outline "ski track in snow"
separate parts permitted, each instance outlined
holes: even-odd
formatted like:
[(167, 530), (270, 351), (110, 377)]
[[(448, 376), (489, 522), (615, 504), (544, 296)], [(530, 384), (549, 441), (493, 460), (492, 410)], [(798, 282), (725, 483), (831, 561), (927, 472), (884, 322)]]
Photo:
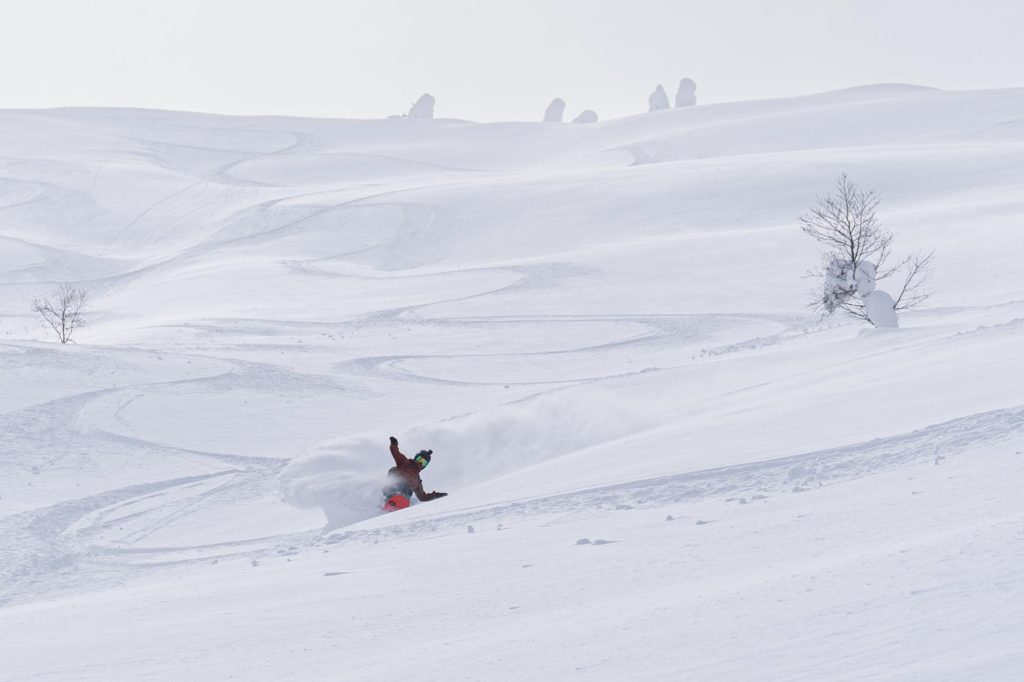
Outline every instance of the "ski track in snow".
[[(0, 415), (0, 445), (6, 452), (20, 452), (19, 461), (45, 462), (47, 468), (75, 466), (63, 459), (73, 457), (90, 469), (94, 462), (117, 455), (128, 461), (189, 458), (210, 461), (211, 473), (131, 485), (0, 518), (0, 605), (123, 582), (137, 571), (234, 556), (260, 557), (279, 554), (282, 547), (311, 547), (318, 544), (319, 528), (296, 534), (172, 547), (147, 545), (146, 539), (167, 525), (200, 523), (207, 514), (245, 502), (256, 494), (275, 495), (283, 460), (179, 449), (78, 424), (85, 409), (108, 410), (114, 422), (132, 430), (123, 413), (139, 398), (154, 390), (190, 387), (217, 390), (248, 388), (280, 389), (293, 383), (307, 390), (352, 390), (352, 384), (327, 376), (298, 374), (270, 365), (228, 359), (231, 370), (176, 380), (136, 384), (82, 393)], [(443, 320), (438, 323), (449, 326), (526, 323), (556, 326), (581, 321), (622, 322), (649, 328), (637, 337), (553, 352), (557, 354), (611, 349), (626, 350), (635, 345), (654, 341), (671, 344), (705, 338), (705, 328), (729, 328), (730, 316), (701, 317), (573, 316), (522, 320)], [(433, 384), (470, 383), (427, 377), (393, 367), (401, 359), (451, 356), (418, 355), (393, 358), (365, 357), (334, 366), (344, 376)], [(562, 503), (555, 498), (465, 516), (477, 520), (515, 510), (516, 514), (552, 513), (557, 509), (569, 511), (608, 499), (633, 505), (633, 492), (570, 493)], [(580, 384), (580, 379), (554, 382), (526, 381), (531, 386)], [(53, 456), (53, 440), (74, 445)], [(402, 310), (377, 314), (380, 321), (393, 320)], [(130, 531), (116, 531), (126, 520), (132, 522)], [(596, 375), (582, 381), (599, 381), (612, 375)], [(404, 534), (424, 531), (415, 523)], [(678, 499), (670, 491), (662, 501)], [(256, 321), (260, 325), (275, 325), (270, 321)]]
[[(397, 520), (382, 528), (306, 532), (186, 546), (148, 545), (145, 539), (170, 523), (197, 523), (212, 511), (245, 501), (254, 495), (273, 493), (284, 461), (221, 456), (232, 467), (208, 474), (130, 486), (0, 519), (0, 533), (9, 540), (1, 549), (0, 605), (102, 585), (119, 584), (144, 572), (191, 563), (242, 557), (254, 560), (272, 556), (293, 555), (325, 545), (364, 543), (457, 533), (474, 524), (537, 525), (565, 515), (598, 516), (620, 510), (671, 507), (716, 497), (741, 504), (784, 494), (795, 494), (913, 464), (956, 457), (968, 448), (999, 442), (1019, 442), (1024, 435), (1024, 406), (974, 415), (897, 436), (795, 456), (603, 486), (533, 499), (515, 500), (480, 508), (407, 521)], [(129, 521), (135, 526), (130, 532), (115, 533), (112, 540), (103, 536)]]
[[(71, 468), (76, 477), (87, 476), (97, 463), (117, 456), (128, 462), (184, 459), (201, 462), (201, 468), (216, 470), (209, 473), (131, 485), (0, 518), (0, 604), (28, 593), (45, 594), (55, 589), (78, 589), (91, 583), (90, 574), (106, 583), (114, 571), (103, 569), (106, 553), (115, 556), (171, 522), (195, 523), (215, 508), (219, 508), (252, 498), (254, 493), (273, 494), (277, 475), (285, 464), (280, 460), (213, 453), (187, 452), (92, 429), (78, 429), (76, 419), (86, 405), (100, 397), (122, 393), (125, 389), (104, 389), (5, 414), (0, 414), (0, 445), (6, 453), (18, 453), (22, 462), (34, 461), (46, 469)], [(186, 491), (184, 497), (142, 512), (144, 526), (120, 538), (115, 546), (100, 546), (92, 538), (127, 518), (121, 513), (130, 506), (167, 495), (173, 491)], [(188, 492), (188, 488), (203, 481), (217, 481), (216, 488)], [(158, 548), (155, 552), (163, 563), (173, 561), (171, 549)], [(70, 444), (53, 455), (51, 438)], [(8, 473), (18, 465), (16, 461), (5, 463)]]
[[(584, 126), (481, 126), (460, 122), (335, 122), (76, 110), (15, 116), (11, 152), (0, 159), (0, 243), (14, 255), (0, 254), (0, 379), (14, 386), (0, 406), (0, 608), (188, 574), (196, 565), (285, 557), (465, 534), (467, 527), (539, 527), (631, 511), (764, 503), (921, 465), (982, 458), (990, 445), (1018, 448), (1024, 437), (1024, 408), (1007, 378), (1017, 370), (1024, 306), (1005, 227), (1017, 217), (1019, 135), (1004, 125), (1020, 98), (993, 103), (979, 93), (947, 93), (879, 91), (701, 108)], [(851, 444), (814, 450), (791, 432), (768, 459), (723, 455), (724, 466), (690, 465), (684, 455), (652, 470), (680, 472), (648, 478), (623, 467), (614, 484), (507, 492), (488, 505), (458, 509), (458, 490), (444, 503), (328, 529), (279, 500), (279, 477), (291, 458), (334, 438), (445, 426), (454, 437), (473, 431), (481, 449), (500, 439), (533, 446), (517, 418), (558, 436), (559, 418), (588, 428), (587, 414), (515, 411), (541, 398), (594, 388), (666, 409), (649, 424), (620, 423), (624, 445), (686, 442), (692, 420), (725, 430), (777, 402), (823, 403), (821, 430), (849, 427), (826, 408), (834, 393), (848, 391), (851, 419), (864, 425), (822, 442)], [(847, 169), (882, 189), (900, 248), (938, 245), (949, 306), (917, 312), (899, 334), (861, 334), (850, 323), (819, 323), (799, 311), (799, 273), (810, 262), (792, 219), (835, 172)], [(96, 318), (77, 348), (53, 349), (31, 328), (25, 303), (64, 278), (83, 282), (94, 296)], [(619, 447), (586, 434), (565, 439), (546, 465)], [(966, 368), (953, 391), (968, 397), (945, 406), (936, 374)], [(45, 138), (69, 125), (84, 137)], [(962, 235), (967, 211), (976, 240)], [(935, 98), (923, 118), (917, 98)]]

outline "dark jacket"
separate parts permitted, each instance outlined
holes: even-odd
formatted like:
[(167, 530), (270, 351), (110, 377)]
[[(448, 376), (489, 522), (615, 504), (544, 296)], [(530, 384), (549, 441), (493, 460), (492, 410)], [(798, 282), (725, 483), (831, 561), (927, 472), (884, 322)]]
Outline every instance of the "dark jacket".
[(397, 440), (392, 438), (390, 444), (390, 451), (397, 465), (388, 471), (388, 485), (384, 490), (385, 497), (395, 493), (399, 493), (410, 499), (413, 494), (423, 502), (443, 497), (447, 494), (434, 491), (429, 493), (425, 493), (420, 475), (420, 466), (400, 452)]

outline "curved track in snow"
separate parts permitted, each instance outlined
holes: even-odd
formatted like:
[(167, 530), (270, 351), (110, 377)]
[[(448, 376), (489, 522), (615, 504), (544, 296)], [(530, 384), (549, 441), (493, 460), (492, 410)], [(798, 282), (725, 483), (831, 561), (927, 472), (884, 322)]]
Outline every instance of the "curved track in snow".
[[(828, 679), (832, 654), (873, 659), (850, 672), (863, 678), (916, 669), (877, 638), (925, 638), (976, 667), (935, 663), (946, 677), (1010, 660), (932, 626), (950, 609), (996, 644), (1017, 633), (1018, 612), (1003, 608), (1020, 568), (1007, 539), (1019, 538), (1019, 505), (976, 494), (991, 488), (1008, 497), (1024, 439), (1019, 380), (1024, 291), (1018, 271), (1019, 168), (1024, 148), (1016, 125), (1024, 92), (965, 93), (879, 88), (788, 100), (695, 107), (585, 126), (231, 118), (167, 112), (69, 110), (0, 114), (5, 144), (0, 173), (0, 416), (0, 615), (21, 638), (12, 676), (65, 680), (64, 657), (81, 673), (159, 678), (195, 652), (204, 666), (229, 649), (263, 667), (229, 672), (254, 679), (303, 671), (335, 680), (337, 661), (366, 658), (402, 618), (437, 624), (410, 643), (415, 655), (473, 675), (482, 650), (529, 662), (555, 659), (537, 650), (579, 651), (569, 666), (532, 669), (533, 679), (637, 672), (659, 676), (752, 677), (728, 642), (764, 643), (766, 661), (796, 651), (780, 678)], [(900, 254), (920, 248), (937, 252), (934, 308), (903, 317), (903, 329), (882, 332), (806, 314), (803, 273), (815, 258), (794, 220), (843, 170), (879, 191)], [(360, 506), (337, 528), (324, 528), (329, 511), (375, 498), (393, 434), (407, 451), (436, 450), (424, 481), (449, 497), (385, 517)], [(29, 316), (31, 301), (68, 278), (89, 287), (93, 305), (77, 344), (57, 348)], [(157, 662), (135, 668), (63, 625), (80, 598), (97, 607), (74, 615), (95, 626), (126, 612), (143, 627), (120, 633), (125, 650)], [(981, 584), (963, 586), (947, 576), (987, 552)], [(167, 602), (192, 605), (195, 620), (161, 621)], [(369, 680), (388, 673), (368, 663), (347, 673)], [(409, 584), (410, 561), (431, 590)], [(251, 621), (267, 630), (237, 637)], [(639, 657), (608, 660), (610, 649)]]

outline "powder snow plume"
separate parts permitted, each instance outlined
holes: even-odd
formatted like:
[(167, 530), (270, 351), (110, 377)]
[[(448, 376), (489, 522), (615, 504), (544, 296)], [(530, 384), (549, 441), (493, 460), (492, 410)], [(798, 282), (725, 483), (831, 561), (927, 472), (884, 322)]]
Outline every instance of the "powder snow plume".
[(328, 529), (344, 526), (373, 516), (380, 512), (382, 500), (381, 490), (387, 469), (392, 461), (386, 450), (387, 438), (374, 438), (367, 436), (358, 436), (323, 447), (321, 452), (299, 457), (291, 461), (280, 476), (281, 493), (284, 500), (301, 508), (321, 508), (326, 515)]
[(431, 485), (436, 481), (438, 489), (479, 483), (651, 427), (657, 422), (654, 414), (609, 391), (584, 387), (576, 387), (525, 399), (499, 407), (412, 429), (403, 440), (403, 451), (410, 455), (421, 449), (433, 449), (435, 454), (429, 471)]
[(322, 508), (332, 529), (379, 514), (385, 474), (394, 463), (388, 452), (388, 436), (397, 435), (403, 453), (410, 457), (423, 448), (435, 451), (431, 465), (423, 474), (425, 489), (451, 492), (648, 428), (655, 423), (651, 413), (608, 391), (579, 387), (545, 394), (438, 423), (415, 427), (406, 433), (357, 436), (324, 444), (320, 452), (295, 458), (280, 475), (283, 499), (302, 508)]

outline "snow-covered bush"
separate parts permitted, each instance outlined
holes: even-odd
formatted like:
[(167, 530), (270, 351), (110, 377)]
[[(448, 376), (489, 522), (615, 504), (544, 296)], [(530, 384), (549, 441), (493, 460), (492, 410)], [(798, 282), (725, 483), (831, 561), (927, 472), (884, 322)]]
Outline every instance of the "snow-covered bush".
[(595, 111), (591, 110), (583, 110), (573, 121), (573, 123), (594, 123), (598, 121), (598, 115)]
[(875, 264), (864, 260), (855, 266), (849, 261), (833, 255), (824, 269), (824, 280), (821, 301), (815, 303), (824, 310), (825, 314), (830, 314), (841, 308), (857, 306), (857, 298), (863, 307), (864, 317), (876, 327), (898, 327), (898, 321), (895, 309), (895, 303), (889, 293), (877, 289)]
[[(836, 193), (818, 201), (807, 214), (799, 218), (802, 230), (822, 246), (822, 266), (810, 274), (822, 280), (821, 292), (812, 304), (826, 316), (839, 310), (879, 327), (898, 327), (897, 312), (923, 303), (929, 296), (921, 290), (933, 255), (913, 254), (892, 266), (888, 265), (893, 235), (879, 224), (876, 213), (879, 199), (873, 190), (861, 191), (844, 173), (836, 180)], [(898, 296), (894, 299), (887, 292), (877, 289), (877, 282), (902, 272), (903, 279)]]
[(412, 106), (408, 114), (408, 118), (431, 119), (434, 117), (434, 108), (436, 101), (434, 97), (428, 93), (424, 93)]
[(675, 107), (692, 106), (696, 104), (696, 84), (691, 78), (682, 78), (679, 84), (675, 100)]
[(668, 97), (666, 92), (660, 83), (649, 97), (649, 112), (653, 112), (666, 110), (670, 108)]
[(565, 101), (560, 98), (554, 98), (545, 111), (543, 122), (562, 122), (566, 105)]

